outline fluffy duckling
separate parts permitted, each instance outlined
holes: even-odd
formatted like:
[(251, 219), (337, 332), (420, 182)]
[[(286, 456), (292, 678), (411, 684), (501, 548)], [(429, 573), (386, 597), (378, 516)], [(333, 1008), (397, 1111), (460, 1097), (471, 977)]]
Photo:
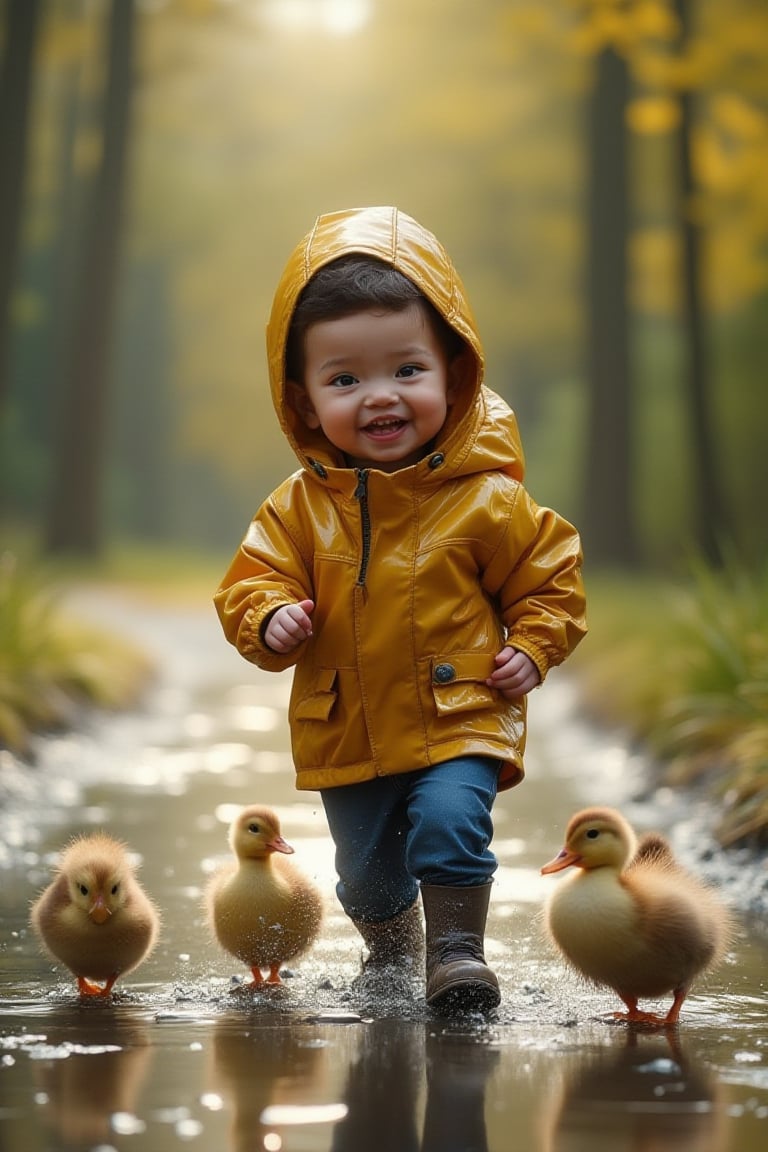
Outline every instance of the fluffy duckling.
[[(211, 880), (206, 891), (206, 900), (211, 928), (220, 945), (250, 968), (253, 978), (252, 987), (281, 984), (279, 966), (306, 951), (317, 937), (322, 919), (322, 899), (314, 884), (287, 857), (295, 851), (282, 837), (277, 813), (267, 807), (255, 805), (246, 808), (230, 826), (229, 843), (237, 860), (222, 868)], [(262, 972), (263, 968), (270, 969), (265, 982)]]
[[(678, 865), (665, 838), (649, 833), (639, 842), (623, 815), (613, 809), (596, 807), (577, 812), (567, 826), (564, 848), (540, 870), (545, 875), (573, 866), (579, 870), (563, 881), (547, 901), (545, 916), (549, 933), (566, 960), (593, 983), (613, 988), (627, 1007), (627, 1013), (614, 1013), (617, 1019), (670, 1026), (676, 1023), (683, 1003), (696, 977), (721, 959), (730, 935), (730, 917), (710, 889)], [(665, 1018), (638, 1010), (638, 998), (657, 998), (672, 992), (673, 1003)]]
[(159, 933), (160, 915), (139, 884), (126, 845), (103, 832), (75, 838), (64, 851), (57, 867), (57, 876), (33, 904), (30, 915), (31, 924), (43, 947), (68, 968), (76, 978), (80, 995), (108, 997), (118, 977), (135, 969), (152, 951)]

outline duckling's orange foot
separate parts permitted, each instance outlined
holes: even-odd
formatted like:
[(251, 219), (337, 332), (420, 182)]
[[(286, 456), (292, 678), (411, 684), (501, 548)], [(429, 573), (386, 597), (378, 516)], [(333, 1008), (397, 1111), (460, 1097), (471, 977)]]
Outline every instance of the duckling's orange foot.
[(253, 980), (246, 986), (250, 991), (266, 989), (269, 986), (273, 986), (282, 985), (283, 982), (279, 974), (279, 965), (270, 966), (269, 975), (265, 978), (259, 968), (255, 967), (251, 969)]
[(662, 1028), (675, 1027), (676, 1021), (656, 1014), (635, 1009), (631, 1011), (611, 1013), (606, 1019), (619, 1023), (625, 1023), (636, 1027), (656, 1030)]
[(118, 976), (113, 976), (108, 980), (104, 986), (99, 985), (92, 982), (83, 977), (77, 977), (78, 991), (81, 996), (91, 997), (95, 996), (100, 997), (108, 997)]

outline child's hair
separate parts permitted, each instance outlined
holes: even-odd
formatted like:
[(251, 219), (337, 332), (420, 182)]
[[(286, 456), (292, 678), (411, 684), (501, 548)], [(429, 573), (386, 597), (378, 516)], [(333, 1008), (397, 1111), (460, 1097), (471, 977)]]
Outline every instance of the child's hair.
[(450, 359), (458, 354), (464, 346), (462, 339), (447, 323), (432, 304), (409, 278), (384, 261), (363, 255), (351, 254), (337, 259), (320, 268), (306, 284), (300, 295), (292, 317), (286, 344), (286, 374), (289, 379), (302, 383), (304, 363), (304, 338), (309, 327), (315, 323), (343, 317), (371, 308), (379, 308), (385, 311), (403, 311), (416, 301), (421, 305)]

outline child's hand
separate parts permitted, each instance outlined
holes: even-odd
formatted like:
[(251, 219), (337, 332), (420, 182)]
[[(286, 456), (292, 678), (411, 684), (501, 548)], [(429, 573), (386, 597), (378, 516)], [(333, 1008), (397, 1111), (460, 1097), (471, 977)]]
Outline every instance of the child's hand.
[(487, 685), (498, 690), (506, 698), (511, 700), (524, 696), (540, 683), (540, 674), (535, 664), (526, 654), (509, 646), (505, 646), (495, 657), (496, 669), (486, 681)]
[(278, 609), (270, 619), (264, 633), (264, 639), (269, 648), (278, 653), (285, 654), (290, 652), (312, 635), (312, 623), (310, 617), (315, 605), (312, 600), (305, 600), (294, 604), (285, 605)]

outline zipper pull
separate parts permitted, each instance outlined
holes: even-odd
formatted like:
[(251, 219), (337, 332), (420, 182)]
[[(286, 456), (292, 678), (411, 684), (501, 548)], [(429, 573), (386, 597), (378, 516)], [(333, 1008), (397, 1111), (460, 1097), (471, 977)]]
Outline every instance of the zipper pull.
[(366, 499), (367, 489), (368, 469), (359, 469), (357, 472), (358, 481), (354, 493), (354, 498), (360, 502)]

